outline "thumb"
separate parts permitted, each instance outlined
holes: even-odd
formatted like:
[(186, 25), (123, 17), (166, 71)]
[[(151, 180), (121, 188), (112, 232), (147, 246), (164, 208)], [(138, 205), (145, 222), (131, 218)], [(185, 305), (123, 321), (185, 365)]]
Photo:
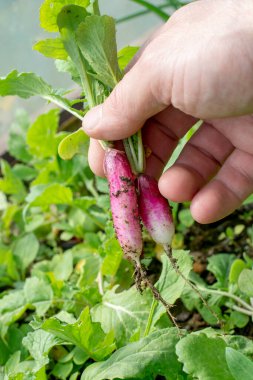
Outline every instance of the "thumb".
[[(83, 120), (83, 128), (87, 134), (96, 139), (107, 140), (119, 140), (130, 136), (143, 126), (147, 119), (166, 108), (170, 103), (168, 94), (164, 94), (166, 88), (170, 88), (169, 84), (162, 83), (162, 74), (158, 67), (158, 63), (154, 60), (147, 58), (145, 52), (137, 62), (117, 85), (104, 103), (91, 109), (85, 116)], [(167, 98), (165, 101), (163, 98)]]

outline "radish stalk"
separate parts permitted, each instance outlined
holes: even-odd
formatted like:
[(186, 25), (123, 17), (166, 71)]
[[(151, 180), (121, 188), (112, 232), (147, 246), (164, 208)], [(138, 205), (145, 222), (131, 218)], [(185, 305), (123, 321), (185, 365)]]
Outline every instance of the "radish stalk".
[(219, 318), (217, 314), (212, 310), (195, 285), (190, 282), (179, 269), (177, 261), (172, 255), (171, 244), (175, 229), (174, 226), (170, 207), (167, 200), (162, 196), (159, 190), (157, 180), (148, 176), (143, 174), (138, 177), (139, 205), (140, 216), (142, 221), (150, 235), (157, 244), (161, 244), (173, 268), (178, 275), (182, 277), (185, 282), (191, 287), (200, 298), (205, 306), (216, 319), (222, 327), (223, 323)]

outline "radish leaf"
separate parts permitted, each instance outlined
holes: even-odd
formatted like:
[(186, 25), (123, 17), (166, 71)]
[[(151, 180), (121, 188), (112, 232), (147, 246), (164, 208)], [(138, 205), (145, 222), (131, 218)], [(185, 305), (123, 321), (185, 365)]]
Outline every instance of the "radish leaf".
[(151, 293), (146, 292), (141, 295), (137, 292), (135, 288), (131, 288), (128, 290), (120, 293), (116, 293), (116, 289), (113, 290), (109, 290), (104, 294), (102, 303), (97, 305), (91, 309), (92, 319), (97, 322), (100, 322), (103, 330), (107, 332), (113, 329), (115, 333), (116, 340), (118, 346), (122, 346), (128, 343), (133, 335), (140, 332), (143, 333), (146, 325), (152, 300)]
[(86, 10), (79, 6), (73, 5), (69, 5), (64, 7), (58, 15), (57, 20), (58, 25), (62, 40), (66, 50), (74, 64), (75, 65), (80, 77), (83, 89), (89, 105), (91, 107), (95, 105), (94, 95), (91, 88), (91, 79), (87, 71), (87, 65), (84, 60), (79, 49), (76, 38), (76, 32), (79, 25), (85, 19), (88, 14)]
[(46, 321), (42, 326), (43, 329), (51, 333), (61, 339), (67, 342), (75, 345), (84, 351), (87, 355), (95, 360), (101, 360), (110, 354), (115, 348), (114, 340), (114, 336), (112, 332), (105, 334), (98, 323), (92, 323), (89, 310), (87, 307), (81, 312), (79, 319), (75, 323), (71, 324), (66, 324), (62, 323), (56, 318), (51, 318)]
[(198, 334), (191, 334), (182, 339), (177, 343), (176, 350), (179, 360), (184, 365), (183, 370), (194, 378), (199, 379), (212, 380), (216, 379), (223, 380), (234, 380), (233, 376), (231, 375), (227, 365), (225, 355), (226, 343), (221, 337), (208, 337), (202, 333)]
[(67, 5), (77, 5), (85, 8), (90, 4), (90, 0), (45, 0), (40, 9), (40, 23), (42, 28), (49, 32), (58, 32), (57, 17), (63, 7)]
[(240, 274), (238, 280), (238, 285), (240, 290), (245, 294), (250, 297), (253, 297), (253, 270), (248, 269), (244, 269)]
[(64, 47), (62, 40), (59, 38), (53, 38), (55, 39), (50, 39), (42, 40), (36, 43), (33, 47), (34, 50), (36, 50), (45, 56), (49, 58), (51, 58), (65, 60), (67, 59), (68, 55)]
[(230, 371), (233, 376), (234, 380), (236, 380), (249, 379), (247, 380), (253, 379), (253, 361), (241, 353), (233, 349), (234, 348), (227, 347), (226, 350), (226, 361)]
[(50, 307), (52, 303), (53, 299), (53, 291), (51, 285), (36, 277), (31, 277), (26, 280), (24, 287), (24, 293), (26, 300), (27, 304), (32, 304), (36, 309), (36, 314), (39, 316), (43, 316)]
[(118, 54), (118, 62), (120, 70), (124, 70), (129, 63), (138, 51), (139, 49), (139, 47), (127, 46), (119, 51)]
[[(155, 285), (160, 292), (162, 296), (169, 304), (173, 304), (181, 295), (184, 289), (186, 284), (184, 280), (180, 275), (179, 277), (172, 267), (166, 255), (163, 255), (162, 258), (163, 267), (162, 272), (158, 281)], [(184, 275), (187, 279), (189, 276), (189, 274), (192, 268), (192, 260), (190, 256), (188, 251), (180, 250), (173, 250), (173, 257), (177, 259), (177, 263), (180, 270)], [(165, 312), (164, 305), (158, 304), (156, 308), (153, 320), (154, 325)]]
[(16, 200), (17, 198), (17, 201), (22, 201), (26, 195), (26, 191), (23, 183), (14, 173), (10, 166), (6, 161), (2, 159), (1, 162), (1, 170), (3, 178), (0, 178), (0, 191), (2, 191), (6, 194), (13, 195)]
[(84, 132), (81, 128), (75, 132), (71, 134), (70, 134), (63, 139), (59, 145), (58, 151), (61, 158), (65, 160), (68, 160), (74, 157), (74, 155), (79, 154), (86, 154), (89, 140), (89, 138)]
[(146, 337), (119, 349), (115, 353), (111, 355), (109, 359), (100, 363), (91, 364), (84, 372), (80, 380), (100, 380), (109, 379), (109, 380), (117, 378), (124, 379), (135, 378), (148, 380), (156, 378), (157, 375), (165, 376), (171, 380), (177, 380), (178, 376), (181, 372), (181, 365), (178, 361), (175, 352), (175, 346), (179, 340), (178, 331), (174, 328), (167, 328), (153, 333)]
[(26, 99), (36, 95), (41, 97), (46, 100), (54, 103), (60, 107), (68, 111), (78, 118), (82, 119), (81, 113), (71, 107), (71, 104), (69, 100), (61, 96), (60, 92), (55, 90), (40, 77), (33, 73), (18, 73), (17, 70), (14, 70), (5, 77), (0, 77), (0, 96), (16, 95), (22, 98)]
[(31, 154), (37, 157), (43, 158), (55, 156), (57, 152), (58, 140), (56, 133), (58, 128), (59, 120), (59, 109), (52, 109), (48, 113), (40, 115), (33, 124), (29, 127), (27, 134), (27, 142)]
[(13, 255), (17, 263), (19, 268), (23, 271), (33, 262), (37, 255), (39, 250), (39, 244), (38, 240), (34, 234), (30, 233), (18, 238), (15, 243), (13, 249)]
[(83, 23), (81, 23), (77, 31), (77, 41), (83, 55), (95, 73), (95, 77), (105, 85), (113, 88), (121, 78), (121, 73), (118, 66), (117, 57), (115, 22), (114, 19), (108, 16), (101, 16), (93, 15), (87, 17)]
[(50, 362), (48, 356), (50, 349), (55, 346), (63, 343), (63, 341), (49, 333), (41, 329), (39, 329), (32, 332), (29, 332), (22, 342), (24, 346), (29, 351), (31, 356), (36, 360), (36, 369), (38, 370)]
[(54, 183), (56, 184), (39, 185), (32, 187), (31, 191), (28, 195), (26, 199), (27, 203), (31, 206), (46, 207), (52, 204), (72, 204), (73, 199), (73, 195), (71, 189), (60, 184)]

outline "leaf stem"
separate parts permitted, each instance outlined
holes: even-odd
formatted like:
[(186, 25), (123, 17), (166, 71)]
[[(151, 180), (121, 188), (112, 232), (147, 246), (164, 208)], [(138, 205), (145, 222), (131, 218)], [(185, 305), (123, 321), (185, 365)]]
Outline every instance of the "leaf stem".
[(123, 140), (123, 143), (128, 160), (130, 164), (132, 170), (134, 174), (137, 174), (137, 166), (138, 166), (136, 157), (135, 155), (135, 160), (132, 154), (132, 151), (129, 142), (130, 138), (128, 138)]
[(143, 173), (144, 172), (145, 160), (145, 156), (143, 144), (142, 137), (142, 131), (140, 128), (137, 133), (138, 149), (138, 171), (139, 173)]
[(93, 14), (98, 15), (100, 15), (100, 11), (99, 7), (98, 0), (94, 0), (92, 5), (93, 13)]
[(163, 245), (164, 250), (173, 268), (178, 275), (182, 277), (182, 278), (186, 283), (187, 285), (191, 287), (193, 291), (197, 294), (203, 303), (204, 305), (214, 317), (217, 321), (219, 325), (220, 323), (221, 328), (223, 328), (223, 322), (219, 317), (215, 311), (211, 308), (205, 299), (204, 299), (197, 286), (191, 283), (181, 271), (179, 268), (177, 261), (173, 256), (172, 250), (171, 247), (165, 244), (166, 245)]
[(204, 288), (196, 285), (199, 290), (202, 291), (227, 297), (232, 299), (239, 303), (247, 309), (252, 312), (253, 312), (253, 307), (252, 307), (247, 303), (238, 297), (233, 294), (232, 294), (228, 292), (217, 290), (212, 289), (208, 288)]
[(166, 12), (163, 11), (158, 7), (152, 4), (145, 0), (130, 0), (132, 1), (140, 5), (141, 5), (147, 9), (148, 9), (159, 16), (162, 19), (166, 21), (168, 20), (169, 16)]
[(235, 305), (233, 305), (232, 308), (234, 310), (249, 316), (253, 317), (253, 310), (251, 313), (249, 310), (245, 310), (244, 308), (239, 307)]
[(144, 337), (148, 336), (152, 325), (152, 322), (155, 310), (158, 304), (158, 302), (154, 297), (153, 299), (150, 310), (147, 323), (144, 333)]
[[(130, 14), (126, 16), (124, 16), (116, 20), (117, 25), (118, 24), (132, 19), (138, 17), (143, 16), (152, 12), (152, 10), (150, 9), (147, 9), (133, 13)], [(170, 3), (169, 5), (167, 2), (163, 4), (157, 6), (157, 8), (162, 9), (170, 7)]]
[(83, 117), (79, 112), (74, 110), (74, 109), (52, 95), (44, 95), (43, 98), (48, 101), (55, 104), (59, 107), (66, 110), (67, 111), (77, 118), (82, 121)]

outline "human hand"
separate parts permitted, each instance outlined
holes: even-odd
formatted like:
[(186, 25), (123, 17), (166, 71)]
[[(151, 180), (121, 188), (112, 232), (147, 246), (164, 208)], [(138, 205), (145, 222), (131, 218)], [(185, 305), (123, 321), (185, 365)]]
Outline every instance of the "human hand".
[[(130, 136), (143, 126), (143, 143), (150, 148), (152, 153), (147, 160), (146, 172), (159, 179), (159, 187), (162, 194), (170, 200), (178, 202), (191, 201), (191, 212), (194, 219), (201, 223), (209, 223), (220, 219), (235, 210), (253, 190), (253, 115), (253, 70), (253, 4), (251, 0), (240, 2), (233, 0), (199, 0), (179, 9), (170, 19), (140, 51), (127, 74), (104, 103), (88, 112), (83, 121), (83, 128), (92, 138), (89, 153), (90, 166), (96, 174), (103, 175), (103, 151), (95, 139), (117, 140)], [(164, 167), (180, 139), (199, 118), (205, 120), (201, 127), (186, 145), (175, 164), (160, 177)]]

